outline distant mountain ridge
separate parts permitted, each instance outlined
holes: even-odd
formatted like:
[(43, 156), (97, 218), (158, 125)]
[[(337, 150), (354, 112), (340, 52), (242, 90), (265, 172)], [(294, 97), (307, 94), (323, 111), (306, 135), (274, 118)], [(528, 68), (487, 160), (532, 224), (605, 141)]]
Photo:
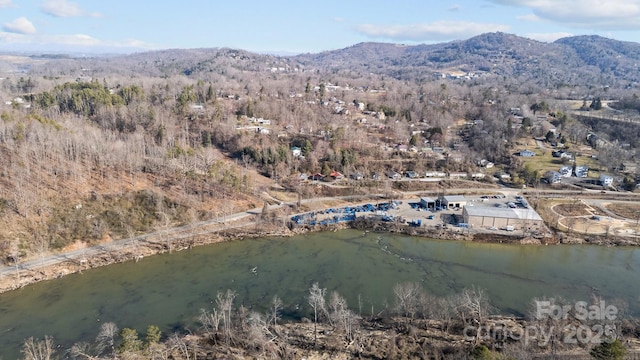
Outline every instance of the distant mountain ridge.
[[(359, 77), (368, 74), (378, 74), (409, 81), (420, 81), (433, 79), (448, 73), (474, 73), (520, 84), (525, 83), (549, 89), (571, 86), (625, 88), (640, 87), (640, 43), (624, 42), (597, 36), (579, 36), (563, 38), (550, 44), (506, 33), (497, 32), (481, 34), (466, 40), (435, 44), (408, 45), (370, 42), (356, 44), (347, 48), (319, 53), (290, 56), (279, 56), (226, 48), (190, 49), (172, 49), (106, 57), (59, 59), (51, 60), (69, 71), (80, 67), (94, 69), (94, 77), (111, 73), (156, 76), (169, 76), (180, 74), (190, 76), (212, 72), (226, 74), (230, 71), (267, 71), (274, 69), (316, 70), (354, 77)], [(38, 69), (35, 64), (31, 69), (40, 74), (51, 75), (48, 65)]]
[(362, 43), (343, 49), (315, 54), (304, 54), (292, 58), (307, 66), (314, 66), (332, 69), (347, 66), (353, 70), (383, 72), (398, 78), (411, 79), (425, 72), (441, 72), (453, 69), (472, 72), (479, 71), (500, 76), (513, 77), (528, 81), (534, 80), (552, 85), (556, 83), (575, 83), (582, 85), (591, 82), (595, 85), (610, 86), (624, 86), (640, 82), (640, 43), (618, 41), (598, 36), (579, 36), (563, 38), (551, 43), (546, 43), (510, 34), (497, 32), (481, 34), (466, 40), (429, 45), (416, 45), (412, 46), (378, 43)]

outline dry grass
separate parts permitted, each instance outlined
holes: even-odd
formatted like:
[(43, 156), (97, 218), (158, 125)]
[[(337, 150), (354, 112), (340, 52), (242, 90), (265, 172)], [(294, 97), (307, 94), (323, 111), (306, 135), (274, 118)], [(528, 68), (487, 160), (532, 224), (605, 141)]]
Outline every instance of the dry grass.
[(640, 219), (640, 204), (630, 203), (612, 203), (605, 205), (607, 209), (620, 216), (629, 219)]
[(554, 207), (555, 213), (556, 211), (559, 215), (566, 216), (583, 216), (593, 214), (589, 210), (590, 208), (582, 202), (577, 201), (563, 204), (559, 204)]

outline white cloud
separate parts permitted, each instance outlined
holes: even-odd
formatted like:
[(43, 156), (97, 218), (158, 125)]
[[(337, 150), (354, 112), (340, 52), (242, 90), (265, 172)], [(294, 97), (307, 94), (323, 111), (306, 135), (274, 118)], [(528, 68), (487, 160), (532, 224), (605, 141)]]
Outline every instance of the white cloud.
[(0, 0), (0, 8), (5, 8), (14, 6), (14, 3), (13, 5), (12, 0)]
[(27, 19), (24, 17), (20, 17), (11, 22), (3, 24), (3, 30), (11, 33), (22, 34), (35, 34), (36, 30), (35, 26)]
[(516, 19), (519, 20), (531, 22), (538, 22), (543, 20), (535, 14), (529, 14), (527, 15), (517, 16)]
[(574, 36), (574, 34), (566, 32), (556, 32), (552, 33), (529, 33), (524, 35), (525, 37), (544, 42), (552, 42), (561, 38)]
[(460, 11), (461, 7), (460, 5), (456, 4), (453, 5), (453, 6), (448, 9), (448, 11), (455, 12)]
[(534, 14), (543, 19), (561, 23), (569, 26), (594, 29), (594, 28), (614, 30), (627, 29), (640, 29), (640, 0), (608, 0), (604, 2), (600, 0), (486, 0), (497, 4), (508, 5), (529, 8)]
[(42, 5), (41, 10), (45, 13), (57, 17), (82, 17), (86, 16), (93, 17), (99, 17), (102, 16), (98, 13), (91, 13), (87, 12), (82, 9), (75, 3), (70, 1), (64, 0), (45, 0)]
[(360, 33), (372, 38), (382, 38), (397, 41), (412, 41), (421, 42), (438, 41), (462, 39), (488, 32), (505, 32), (509, 31), (509, 26), (498, 24), (491, 24), (460, 21), (439, 21), (426, 24), (402, 25), (381, 25), (363, 24), (356, 26), (355, 30)]
[(133, 39), (127, 39), (119, 41), (109, 41), (100, 39), (84, 34), (54, 35), (39, 34), (29, 35), (6, 32), (0, 32), (0, 49), (5, 50), (18, 49), (22, 50), (29, 49), (45, 50), (50, 51), (89, 51), (97, 53), (114, 52), (127, 52), (156, 49), (152, 44)]

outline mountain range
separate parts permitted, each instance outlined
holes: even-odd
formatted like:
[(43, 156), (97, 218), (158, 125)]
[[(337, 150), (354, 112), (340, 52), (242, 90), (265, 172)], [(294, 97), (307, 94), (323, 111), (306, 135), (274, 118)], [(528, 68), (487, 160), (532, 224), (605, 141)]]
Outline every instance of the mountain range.
[(483, 34), (466, 40), (439, 44), (410, 46), (381, 43), (362, 43), (343, 49), (315, 54), (300, 55), (293, 58), (307, 66), (323, 67), (327, 69), (349, 68), (353, 71), (381, 72), (402, 79), (419, 78), (434, 72), (479, 72), (487, 74), (532, 81), (549, 86), (559, 86), (565, 84), (611, 86), (621, 87), (636, 86), (640, 79), (640, 43), (618, 41), (598, 36), (579, 36), (563, 38), (551, 43), (542, 42), (510, 34), (497, 32)]
[[(282, 66), (291, 69), (311, 70), (356, 77), (366, 74), (378, 74), (403, 80), (422, 81), (446, 74), (469, 74), (493, 77), (500, 81), (527, 83), (550, 89), (571, 86), (626, 89), (640, 86), (640, 43), (618, 41), (598, 36), (579, 36), (563, 38), (550, 44), (510, 34), (497, 32), (483, 34), (466, 40), (435, 44), (409, 45), (385, 43), (361, 43), (342, 49), (312, 54), (304, 54), (293, 56), (277, 56), (225, 48), (195, 49), (175, 49), (105, 57), (50, 57), (59, 65), (36, 63), (29, 65), (29, 71), (33, 70), (35, 74), (51, 74), (52, 69), (78, 69), (80, 61), (82, 68), (91, 68), (96, 76), (112, 73), (158, 76), (169, 76), (179, 74), (196, 77), (208, 73), (223, 73), (229, 71), (263, 71)], [(6, 69), (8, 64), (0, 62), (0, 68)], [(37, 59), (42, 61), (43, 55), (37, 55)]]

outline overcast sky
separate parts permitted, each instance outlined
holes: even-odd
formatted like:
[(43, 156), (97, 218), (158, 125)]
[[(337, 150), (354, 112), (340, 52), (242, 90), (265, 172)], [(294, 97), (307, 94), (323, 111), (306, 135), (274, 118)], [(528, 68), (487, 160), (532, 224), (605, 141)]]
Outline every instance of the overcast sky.
[(640, 0), (461, 0), (455, 1), (415, 0), (327, 0), (318, 1), (298, 0), (158, 0), (154, 1), (132, 0), (0, 0), (0, 50), (40, 51), (115, 52), (124, 53), (158, 49), (228, 47), (258, 52), (287, 53), (318, 52), (342, 48), (361, 42), (375, 41), (410, 44), (442, 42), (465, 39), (482, 33), (499, 31), (543, 41), (552, 41), (565, 36), (593, 34), (620, 40), (640, 42)]

